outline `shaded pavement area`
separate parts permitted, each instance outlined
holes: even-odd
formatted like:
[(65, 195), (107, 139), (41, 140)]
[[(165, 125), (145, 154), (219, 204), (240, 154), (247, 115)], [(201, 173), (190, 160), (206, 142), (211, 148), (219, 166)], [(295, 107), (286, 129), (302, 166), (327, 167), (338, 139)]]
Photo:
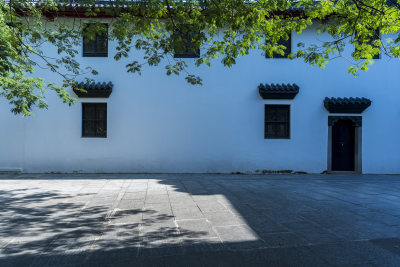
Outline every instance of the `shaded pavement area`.
[(0, 266), (179, 266), (400, 266), (400, 176), (390, 175), (224, 175), (202, 174), (0, 174)]

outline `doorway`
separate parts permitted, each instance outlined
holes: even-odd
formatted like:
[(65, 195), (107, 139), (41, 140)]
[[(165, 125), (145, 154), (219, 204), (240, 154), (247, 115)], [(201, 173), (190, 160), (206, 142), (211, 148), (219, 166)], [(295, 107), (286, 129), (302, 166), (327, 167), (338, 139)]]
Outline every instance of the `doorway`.
[(329, 116), (328, 119), (329, 130), (328, 147), (328, 171), (335, 172), (356, 172), (361, 173), (361, 116)]

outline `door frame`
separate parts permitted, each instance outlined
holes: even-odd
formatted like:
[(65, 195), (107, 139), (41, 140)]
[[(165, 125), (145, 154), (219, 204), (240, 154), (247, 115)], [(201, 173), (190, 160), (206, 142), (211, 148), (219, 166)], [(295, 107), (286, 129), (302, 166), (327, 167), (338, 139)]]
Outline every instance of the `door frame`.
[[(328, 116), (328, 152), (327, 171), (330, 173), (362, 173), (362, 116)], [(355, 146), (354, 151), (354, 171), (332, 171), (332, 126), (340, 120), (351, 120), (355, 128), (354, 142)]]

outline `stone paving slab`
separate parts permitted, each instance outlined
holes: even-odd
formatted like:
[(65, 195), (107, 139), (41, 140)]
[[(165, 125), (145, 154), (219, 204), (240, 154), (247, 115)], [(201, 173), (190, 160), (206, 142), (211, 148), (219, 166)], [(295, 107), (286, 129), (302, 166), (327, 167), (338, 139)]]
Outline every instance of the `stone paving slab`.
[(400, 176), (392, 175), (228, 175), (206, 174), (2, 174), (0, 180), (0, 266), (218, 266), (400, 266)]

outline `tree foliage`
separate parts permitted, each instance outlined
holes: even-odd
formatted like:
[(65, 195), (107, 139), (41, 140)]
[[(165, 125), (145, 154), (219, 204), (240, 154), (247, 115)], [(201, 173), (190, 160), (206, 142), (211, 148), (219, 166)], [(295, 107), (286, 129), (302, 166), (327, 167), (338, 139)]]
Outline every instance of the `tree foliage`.
[[(182, 73), (190, 84), (202, 84), (202, 78), (188, 71), (188, 60), (174, 58), (174, 51), (186, 45), (187, 40), (185, 34), (189, 32), (193, 47), (201, 48), (201, 56), (193, 61), (196, 66), (209, 65), (217, 58), (227, 67), (234, 65), (239, 57), (246, 56), (251, 50), (258, 49), (263, 53), (270, 56), (274, 53), (284, 54), (285, 47), (279, 44), (279, 40), (288, 39), (291, 32), (299, 34), (309, 28), (324, 36), (325, 40), (307, 44), (299, 43), (297, 49), (288, 57), (293, 58), (301, 58), (306, 62), (323, 68), (331, 59), (342, 58), (349, 62), (349, 73), (356, 75), (360, 69), (365, 71), (372, 65), (374, 57), (382, 53), (398, 59), (400, 52), (400, 37), (399, 33), (400, 3), (395, 0), (325, 0), (321, 1), (307, 0), (300, 1), (282, 0), (184, 0), (88, 1), (81, 0), (77, 2), (54, 0), (31, 1), (23, 0), (12, 0), (0, 2), (0, 94), (12, 104), (12, 112), (26, 116), (32, 114), (33, 107), (46, 108), (45, 91), (54, 90), (64, 103), (71, 105), (75, 100), (68, 92), (68, 88), (77, 84), (77, 80), (88, 79), (97, 73), (94, 66), (82, 66), (78, 58), (83, 35), (92, 40), (96, 34), (105, 31), (103, 21), (109, 23), (108, 38), (117, 43), (116, 52), (113, 56), (116, 61), (123, 59), (130, 62), (125, 66), (127, 72), (140, 74), (144, 66), (157, 66), (163, 63), (167, 75), (178, 75)], [(48, 69), (60, 76), (62, 83), (56, 84), (34, 75), (35, 69)], [(58, 53), (51, 53), (43, 48), (43, 43), (51, 43)], [(89, 30), (83, 26), (85, 20), (93, 23)], [(139, 50), (143, 53), (143, 57), (132, 56), (133, 52)], [(348, 55), (344, 52), (346, 47), (351, 47), (353, 53)]]

